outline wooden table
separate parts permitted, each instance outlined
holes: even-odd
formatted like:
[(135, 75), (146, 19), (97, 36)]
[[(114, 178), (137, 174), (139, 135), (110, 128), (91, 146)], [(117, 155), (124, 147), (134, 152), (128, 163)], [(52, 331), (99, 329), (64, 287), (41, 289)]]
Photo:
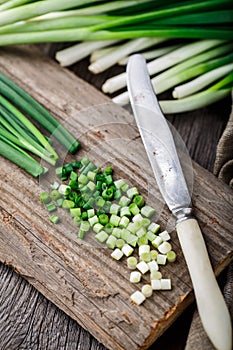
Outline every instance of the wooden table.
[[(103, 350), (106, 348), (73, 320), (60, 310), (43, 296), (31, 285), (26, 280), (11, 269), (11, 268), (0, 263), (0, 350), (33, 350), (37, 349), (60, 350), (66, 349), (73, 350), (77, 349), (82, 350)], [(186, 144), (191, 156), (198, 164), (212, 172), (215, 158), (216, 146), (229, 117), (231, 100), (228, 98), (223, 101), (204, 109), (182, 115), (172, 116), (167, 116), (167, 118), (173, 125), (179, 133)], [(152, 345), (150, 349), (157, 350), (161, 349), (174, 350), (180, 350), (184, 348), (193, 312), (195, 308), (195, 304), (191, 304), (167, 331)], [(87, 61), (83, 60), (81, 64), (70, 67), (73, 71), (82, 78), (88, 81), (99, 89), (102, 83), (108, 76), (113, 75), (115, 68), (110, 70), (100, 76), (94, 76), (87, 72)], [(42, 49), (53, 57), (54, 50), (54, 46), (50, 46)]]

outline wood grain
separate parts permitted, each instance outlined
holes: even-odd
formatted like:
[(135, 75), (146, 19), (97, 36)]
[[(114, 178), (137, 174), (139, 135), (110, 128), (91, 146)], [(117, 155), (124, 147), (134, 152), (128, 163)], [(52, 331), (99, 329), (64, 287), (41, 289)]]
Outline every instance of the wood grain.
[[(101, 342), (110, 349), (145, 349), (154, 342), (193, 300), (191, 285), (175, 233), (171, 232), (178, 255), (178, 262), (174, 267), (168, 266), (163, 270), (165, 274), (174, 274), (174, 288), (171, 294), (162, 293), (149, 300), (144, 308), (136, 308), (129, 304), (129, 295), (134, 289), (128, 282), (128, 274), (122, 265), (114, 262), (109, 266), (109, 251), (97, 245), (90, 235), (86, 241), (79, 242), (75, 237), (75, 231), (67, 221), (55, 228), (48, 221), (45, 210), (37, 200), (42, 187), (46, 186), (46, 180), (38, 183), (14, 166), (1, 158), (1, 233), (0, 260), (11, 266), (50, 300), (88, 330)], [(150, 203), (157, 208), (159, 219), (163, 228), (173, 228), (174, 223), (160, 196), (151, 172), (132, 117), (123, 109), (113, 105), (107, 98), (66, 70), (62, 69), (52, 62), (42, 56), (35, 56), (36, 51), (26, 48), (1, 49), (0, 66), (2, 71), (10, 76), (51, 110), (71, 130), (77, 130), (77, 137), (81, 140), (84, 153), (101, 165), (114, 162), (114, 168), (119, 176), (124, 176), (129, 181), (139, 186)], [(193, 164), (195, 182), (193, 195), (195, 211), (202, 228), (216, 273), (220, 273), (232, 258), (231, 239), (232, 222), (231, 213), (233, 198), (227, 187), (197, 165)], [(9, 347), (10, 338), (5, 342), (11, 350), (17, 347)], [(61, 149), (62, 157), (67, 156)], [(42, 77), (41, 70), (47, 72)], [(17, 182), (12, 182), (12, 178), (17, 178)], [(26, 346), (19, 343), (19, 348)], [(119, 284), (122, 289), (119, 293)]]

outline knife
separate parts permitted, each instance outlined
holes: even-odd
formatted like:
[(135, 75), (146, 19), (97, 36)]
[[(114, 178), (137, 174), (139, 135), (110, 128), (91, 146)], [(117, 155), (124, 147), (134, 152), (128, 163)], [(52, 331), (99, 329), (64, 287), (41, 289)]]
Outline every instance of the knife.
[(203, 237), (197, 221), (192, 214), (192, 207), (190, 194), (183, 173), (177, 153), (173, 137), (166, 120), (161, 110), (154, 91), (152, 87), (145, 60), (141, 54), (136, 54), (130, 57), (127, 67), (127, 84), (132, 110), (153, 171), (160, 191), (168, 207), (176, 218), (176, 229), (182, 250), (187, 264), (193, 287), (199, 314), (204, 328), (210, 340), (217, 350), (232, 350), (232, 329), (230, 315), (224, 299), (213, 272)]

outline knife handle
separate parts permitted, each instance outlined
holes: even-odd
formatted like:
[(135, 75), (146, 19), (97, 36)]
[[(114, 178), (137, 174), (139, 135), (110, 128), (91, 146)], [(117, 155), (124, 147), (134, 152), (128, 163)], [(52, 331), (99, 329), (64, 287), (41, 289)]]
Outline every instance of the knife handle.
[(209, 338), (217, 350), (232, 350), (232, 329), (230, 315), (224, 299), (217, 282), (211, 266), (206, 247), (200, 228), (196, 219), (192, 218), (189, 218), (177, 223), (177, 233), (189, 271), (193, 286), (197, 304), (198, 311), (204, 328)]

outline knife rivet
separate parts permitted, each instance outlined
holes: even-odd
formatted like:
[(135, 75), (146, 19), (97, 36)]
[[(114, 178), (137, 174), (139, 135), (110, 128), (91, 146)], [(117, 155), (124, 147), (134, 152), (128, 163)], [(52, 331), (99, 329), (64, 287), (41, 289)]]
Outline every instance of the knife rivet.
[(192, 208), (182, 208), (175, 210), (173, 213), (177, 219), (177, 223), (178, 223), (185, 220), (189, 219), (193, 217), (192, 212)]

